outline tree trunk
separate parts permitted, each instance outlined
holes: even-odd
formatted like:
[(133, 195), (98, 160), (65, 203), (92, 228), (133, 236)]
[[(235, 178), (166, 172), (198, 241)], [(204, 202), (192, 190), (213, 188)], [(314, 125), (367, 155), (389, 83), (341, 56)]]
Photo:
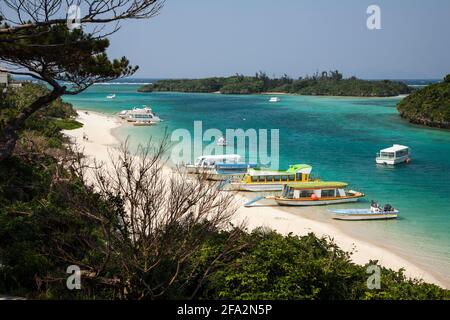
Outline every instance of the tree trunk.
[(25, 122), (30, 116), (43, 107), (47, 105), (55, 100), (61, 96), (64, 92), (64, 90), (55, 89), (48, 94), (41, 97), (28, 106), (21, 110), (17, 116), (7, 121), (5, 125), (1, 128), (0, 139), (0, 162), (11, 156), (15, 148), (18, 137), (18, 130), (22, 129)]

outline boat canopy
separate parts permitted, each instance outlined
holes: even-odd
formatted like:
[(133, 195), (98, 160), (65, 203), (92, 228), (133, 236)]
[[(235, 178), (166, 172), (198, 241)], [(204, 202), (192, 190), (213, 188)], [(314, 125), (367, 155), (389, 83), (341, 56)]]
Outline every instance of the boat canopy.
[(272, 170), (257, 168), (255, 168), (249, 171), (249, 175), (254, 176), (270, 176), (277, 175), (275, 176), (284, 175), (294, 175), (298, 173), (306, 174), (310, 174), (312, 170), (312, 167), (306, 164), (298, 164), (294, 165), (290, 165), (289, 169), (284, 171), (285, 170)]
[(322, 189), (333, 188), (340, 189), (344, 188), (348, 186), (348, 184), (343, 182), (337, 182), (331, 181), (333, 182), (325, 181), (312, 181), (308, 182), (292, 182), (287, 184), (288, 187), (295, 189)]
[(380, 150), (380, 152), (387, 153), (392, 153), (400, 151), (407, 150), (410, 148), (407, 146), (395, 144), (393, 146), (385, 149)]
[(205, 155), (197, 158), (195, 163), (198, 165), (205, 163), (212, 164), (217, 162), (232, 163), (236, 163), (241, 161), (241, 156), (236, 154), (231, 154), (229, 155)]
[(294, 165), (290, 165), (288, 170), (285, 172), (290, 173), (295, 173), (300, 172), (306, 174), (310, 174), (312, 170), (312, 168), (310, 165), (304, 164), (296, 164)]

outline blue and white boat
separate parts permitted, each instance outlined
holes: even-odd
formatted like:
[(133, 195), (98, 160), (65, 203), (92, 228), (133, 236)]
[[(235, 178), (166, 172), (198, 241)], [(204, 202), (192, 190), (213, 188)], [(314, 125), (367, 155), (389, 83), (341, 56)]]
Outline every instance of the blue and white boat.
[(241, 156), (234, 154), (229, 155), (205, 155), (197, 158), (194, 164), (186, 164), (184, 166), (188, 173), (195, 174), (204, 174), (208, 176), (208, 179), (215, 180), (232, 180), (241, 179), (247, 173), (249, 169), (257, 167), (255, 163), (247, 163), (243, 162)]
[(376, 202), (372, 201), (371, 207), (368, 209), (334, 209), (328, 210), (333, 213), (333, 219), (342, 220), (360, 221), (363, 220), (384, 220), (395, 219), (398, 217), (399, 211), (388, 204), (386, 204), (383, 208), (379, 207)]

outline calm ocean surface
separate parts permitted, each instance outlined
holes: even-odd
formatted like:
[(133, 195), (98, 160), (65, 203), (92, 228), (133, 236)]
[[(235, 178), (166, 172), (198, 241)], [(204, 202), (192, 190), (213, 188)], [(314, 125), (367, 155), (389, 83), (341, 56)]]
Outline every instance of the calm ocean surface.
[[(364, 222), (340, 222), (331, 220), (325, 208), (306, 210), (290, 208), (289, 212), (332, 223), (347, 233), (390, 249), (423, 267), (434, 272), (440, 279), (450, 285), (450, 131), (430, 129), (408, 124), (400, 118), (395, 107), (400, 98), (341, 98), (294, 96), (281, 96), (281, 102), (273, 104), (268, 102), (269, 97), (264, 95), (233, 95), (166, 93), (137, 93), (137, 84), (111, 84), (94, 86), (78, 96), (64, 97), (65, 101), (73, 103), (76, 108), (112, 114), (134, 106), (151, 105), (153, 109), (165, 122), (153, 127), (121, 127), (115, 132), (121, 137), (129, 136), (132, 143), (146, 142), (150, 136), (161, 136), (167, 127), (169, 133), (181, 127), (193, 131), (193, 120), (203, 121), (203, 129), (216, 128), (225, 132), (226, 128), (257, 129), (279, 129), (280, 147), (280, 169), (296, 163), (306, 163), (313, 166), (313, 173), (325, 180), (347, 181), (351, 188), (365, 192), (367, 196), (362, 202), (338, 207), (368, 207), (371, 198), (383, 204), (390, 203), (401, 211), (401, 218), (396, 221)], [(413, 163), (392, 168), (376, 166), (374, 158), (377, 151), (396, 143), (412, 147)], [(106, 94), (115, 93), (117, 97), (113, 100), (106, 99)]]

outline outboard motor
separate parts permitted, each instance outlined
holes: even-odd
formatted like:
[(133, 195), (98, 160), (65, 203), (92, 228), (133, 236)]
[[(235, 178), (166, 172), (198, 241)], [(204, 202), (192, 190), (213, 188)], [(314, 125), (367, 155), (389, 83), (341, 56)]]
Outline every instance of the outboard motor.
[(384, 211), (387, 212), (393, 211), (393, 207), (389, 204), (386, 204), (384, 207)]

